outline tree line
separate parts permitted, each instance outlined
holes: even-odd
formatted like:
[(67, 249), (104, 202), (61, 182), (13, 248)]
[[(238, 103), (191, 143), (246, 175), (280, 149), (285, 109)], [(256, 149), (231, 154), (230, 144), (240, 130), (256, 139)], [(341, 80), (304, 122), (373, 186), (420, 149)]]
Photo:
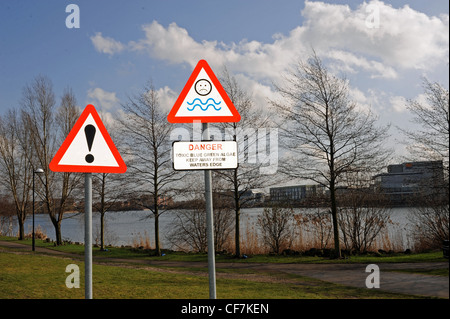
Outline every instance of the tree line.
[[(279, 98), (268, 102), (269, 107), (255, 105), (251, 93), (245, 91), (234, 76), (225, 68), (218, 78), (241, 116), (239, 123), (216, 123), (219, 129), (226, 130), (239, 145), (239, 167), (233, 170), (213, 171), (213, 184), (224, 193), (220, 206), (229, 207), (234, 213), (235, 255), (240, 256), (241, 237), (240, 226), (241, 209), (247, 199), (245, 195), (248, 190), (265, 187), (295, 178), (317, 182), (327, 189), (327, 212), (332, 222), (335, 257), (341, 257), (341, 238), (346, 242), (345, 221), (350, 215), (343, 215), (342, 197), (337, 190), (341, 187), (358, 187), (368, 185), (371, 175), (387, 165), (393, 152), (385, 147), (390, 125), (378, 125), (377, 118), (370, 109), (362, 109), (351, 99), (347, 80), (330, 72), (314, 51), (306, 60), (300, 60), (285, 76), (283, 82), (275, 85)], [(40, 210), (48, 214), (55, 229), (56, 245), (62, 244), (61, 223), (67, 211), (82, 211), (83, 186), (80, 173), (56, 173), (49, 170), (48, 164), (81, 113), (72, 90), (66, 87), (58, 101), (55, 95), (51, 81), (47, 76), (37, 76), (31, 83), (24, 86), (18, 107), (9, 109), (0, 118), (0, 170), (3, 200), (10, 204), (1, 207), (14, 207), (19, 227), (19, 240), (24, 238), (24, 221), (31, 211), (33, 181)], [(172, 141), (186, 138), (182, 123), (179, 127), (169, 123), (161, 106), (157, 91), (150, 81), (138, 94), (127, 97), (108, 131), (126, 162), (129, 170), (124, 174), (94, 174), (94, 209), (100, 212), (102, 217), (115, 202), (132, 199), (151, 212), (154, 222), (156, 254), (160, 254), (159, 217), (167, 211), (166, 198), (202, 200), (202, 188), (197, 185), (202, 176), (195, 172), (184, 173), (173, 170), (170, 155)], [(408, 101), (408, 108), (423, 130), (413, 132), (402, 130), (410, 142), (411, 155), (443, 160), (446, 174), (445, 181), (448, 189), (448, 165), (449, 109), (448, 90), (441, 85), (425, 79), (423, 86), (429, 105), (423, 105), (416, 101)], [(267, 159), (252, 158), (252, 149), (263, 150), (260, 139), (245, 133), (277, 127), (279, 165), (276, 174), (261, 174), (261, 168), (267, 164)], [(447, 229), (439, 236), (448, 237), (448, 200), (443, 206), (443, 220), (447, 219)], [(44, 169), (42, 174), (35, 173), (38, 168)], [(346, 205), (345, 210), (351, 210), (352, 205)], [(277, 208), (272, 211), (282, 217)], [(262, 218), (271, 221), (267, 214)], [(357, 208), (365, 205), (356, 203)]]

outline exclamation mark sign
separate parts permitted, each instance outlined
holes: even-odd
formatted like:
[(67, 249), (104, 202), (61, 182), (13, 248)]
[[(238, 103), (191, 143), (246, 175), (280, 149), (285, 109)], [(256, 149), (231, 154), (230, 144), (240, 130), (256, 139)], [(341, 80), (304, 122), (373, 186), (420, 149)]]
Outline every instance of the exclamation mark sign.
[[(92, 146), (96, 131), (96, 128), (92, 125), (88, 124), (84, 129), (89, 151), (90, 153), (91, 151)], [(91, 163), (94, 161), (94, 156), (91, 154), (87, 154), (85, 158), (86, 162)]]

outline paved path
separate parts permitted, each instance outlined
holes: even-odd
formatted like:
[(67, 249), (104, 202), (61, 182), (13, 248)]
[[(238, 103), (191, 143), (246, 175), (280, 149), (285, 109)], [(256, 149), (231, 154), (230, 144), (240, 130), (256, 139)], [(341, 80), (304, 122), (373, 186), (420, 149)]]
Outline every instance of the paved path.
[[(448, 268), (448, 262), (435, 262), (431, 263), (379, 263), (380, 275), (380, 290), (399, 293), (423, 296), (431, 296), (443, 298), (449, 298), (449, 277), (396, 272), (391, 270), (400, 269), (437, 269)], [(231, 263), (216, 263), (216, 268), (245, 269), (253, 269), (256, 271), (266, 271), (293, 274), (319, 279), (321, 280), (355, 287), (366, 288), (366, 279), (369, 273), (365, 272), (367, 264), (284, 264), (262, 263)], [(185, 267), (190, 267), (207, 268), (207, 263), (197, 262), (185, 262), (145, 260), (132, 259), (126, 260), (115, 259), (114, 261), (119, 261), (133, 262), (154, 266)], [(36, 247), (36, 251), (56, 255), (60, 255), (71, 256), (82, 260), (83, 256), (73, 254), (69, 254), (48, 249)], [(10, 242), (0, 241), (0, 251), (2, 246), (17, 249), (30, 250), (30, 246)], [(94, 261), (101, 261), (101, 259), (94, 257)], [(111, 261), (111, 257), (104, 260)]]

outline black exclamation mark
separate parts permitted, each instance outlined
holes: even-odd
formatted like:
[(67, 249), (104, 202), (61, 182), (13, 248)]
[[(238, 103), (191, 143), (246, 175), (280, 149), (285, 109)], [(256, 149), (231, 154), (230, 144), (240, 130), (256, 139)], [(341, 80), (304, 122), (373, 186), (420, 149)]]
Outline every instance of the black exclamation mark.
[[(92, 125), (87, 125), (84, 130), (85, 130), (85, 133), (89, 151), (90, 153), (92, 146), (96, 131), (96, 128)], [(91, 154), (87, 154), (85, 158), (86, 162), (91, 163), (94, 161), (94, 156)]]

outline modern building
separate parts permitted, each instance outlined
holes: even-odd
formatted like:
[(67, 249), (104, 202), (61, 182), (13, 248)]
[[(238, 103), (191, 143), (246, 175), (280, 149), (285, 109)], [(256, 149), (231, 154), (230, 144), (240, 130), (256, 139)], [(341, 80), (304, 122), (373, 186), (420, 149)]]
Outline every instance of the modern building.
[(241, 195), (241, 199), (247, 206), (251, 206), (263, 204), (265, 200), (265, 195), (262, 191), (252, 190), (250, 189), (245, 192)]
[(270, 201), (287, 202), (300, 202), (306, 199), (314, 196), (324, 194), (324, 187), (320, 185), (294, 185), (292, 186), (276, 187), (270, 188)]
[(428, 194), (436, 191), (437, 186), (443, 185), (444, 179), (444, 170), (442, 161), (423, 161), (419, 162), (408, 162), (400, 164), (389, 165), (387, 169), (387, 173), (378, 174), (373, 177), (374, 185), (374, 189), (389, 196), (394, 202), (402, 202), (411, 197), (420, 194)]

